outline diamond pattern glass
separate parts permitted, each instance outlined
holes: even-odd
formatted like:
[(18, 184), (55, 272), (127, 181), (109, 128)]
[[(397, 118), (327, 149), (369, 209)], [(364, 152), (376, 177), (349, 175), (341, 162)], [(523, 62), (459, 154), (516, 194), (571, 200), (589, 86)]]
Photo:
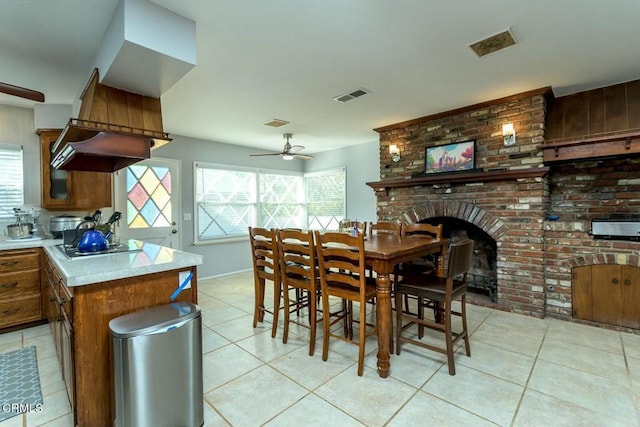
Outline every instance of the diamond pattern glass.
[(127, 194), (127, 219), (129, 228), (140, 228), (167, 227), (173, 222), (171, 206), (171, 171), (166, 167), (134, 165), (128, 167), (126, 172)]

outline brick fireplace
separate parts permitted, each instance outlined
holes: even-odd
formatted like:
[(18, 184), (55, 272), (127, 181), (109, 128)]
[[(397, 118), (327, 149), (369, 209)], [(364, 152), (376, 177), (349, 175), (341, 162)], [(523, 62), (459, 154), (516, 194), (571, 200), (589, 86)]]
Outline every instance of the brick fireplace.
[[(486, 234), (485, 239), (495, 242), (495, 268), (497, 295), (495, 302), (488, 298), (472, 299), (473, 303), (537, 317), (550, 316), (574, 321), (572, 274), (575, 266), (606, 264), (625, 265), (635, 267), (640, 288), (640, 243), (633, 241), (595, 240), (589, 233), (591, 219), (616, 216), (640, 218), (640, 160), (622, 157), (548, 165), (544, 163), (542, 146), (545, 142), (546, 114), (553, 96), (548, 87), (496, 100), (376, 129), (380, 136), (380, 181), (368, 184), (374, 189), (377, 201), (377, 216), (380, 221), (399, 221), (404, 223), (448, 221), (460, 228), (479, 229)], [(476, 140), (476, 171), (424, 175), (425, 148), (468, 140)], [(513, 123), (517, 133), (516, 145), (504, 146), (501, 128), (503, 123)], [(392, 143), (400, 149), (400, 161), (394, 162), (388, 151)]]

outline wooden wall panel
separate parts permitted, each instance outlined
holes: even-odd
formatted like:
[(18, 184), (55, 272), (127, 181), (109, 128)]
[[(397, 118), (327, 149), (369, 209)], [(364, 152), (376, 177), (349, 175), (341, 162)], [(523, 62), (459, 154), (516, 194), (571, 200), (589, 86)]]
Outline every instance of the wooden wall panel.
[(588, 99), (588, 94), (580, 94), (567, 98), (564, 104), (564, 137), (580, 137), (589, 134), (588, 123), (589, 106)]
[(604, 89), (605, 127), (607, 132), (620, 130), (629, 128), (627, 117), (626, 96), (626, 85), (622, 84), (607, 87)]
[(627, 107), (629, 124), (630, 128), (640, 128), (640, 80), (636, 80), (627, 84)]
[(603, 88), (598, 90), (589, 91), (588, 130), (588, 134), (601, 133), (605, 132), (605, 117), (604, 94)]

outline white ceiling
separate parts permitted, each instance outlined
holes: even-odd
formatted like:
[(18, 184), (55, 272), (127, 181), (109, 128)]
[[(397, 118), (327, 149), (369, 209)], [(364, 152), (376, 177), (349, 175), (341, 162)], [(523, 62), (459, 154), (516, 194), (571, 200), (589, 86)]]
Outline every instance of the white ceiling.
[[(395, 0), (333, 0), (311, 1), (287, 0), (150, 0), (196, 22), (197, 37), (197, 65), (162, 96), (164, 131), (174, 134), (277, 151), (283, 147), (282, 133), (293, 133), (292, 144), (306, 145), (308, 154), (379, 139), (374, 128), (550, 85), (557, 96), (640, 78), (640, 0)], [(72, 104), (89, 78), (92, 61), (119, 0), (0, 0), (0, 81), (41, 91), (49, 104)], [(510, 28), (517, 41), (515, 46), (478, 58), (467, 45)], [(362, 87), (372, 93), (343, 104), (332, 98)], [(0, 103), (27, 106), (33, 105), (16, 97), (0, 94)], [(273, 129), (262, 124), (274, 118), (290, 121), (288, 126)]]

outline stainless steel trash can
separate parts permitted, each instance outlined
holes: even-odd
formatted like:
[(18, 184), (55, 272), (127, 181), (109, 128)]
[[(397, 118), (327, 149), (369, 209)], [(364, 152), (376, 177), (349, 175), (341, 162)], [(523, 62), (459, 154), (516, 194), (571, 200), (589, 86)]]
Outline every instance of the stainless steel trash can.
[(113, 343), (113, 372), (115, 399), (115, 427), (148, 427), (168, 426), (200, 427), (204, 424), (203, 403), (201, 313), (198, 305), (181, 302), (170, 303), (121, 316), (109, 322)]

